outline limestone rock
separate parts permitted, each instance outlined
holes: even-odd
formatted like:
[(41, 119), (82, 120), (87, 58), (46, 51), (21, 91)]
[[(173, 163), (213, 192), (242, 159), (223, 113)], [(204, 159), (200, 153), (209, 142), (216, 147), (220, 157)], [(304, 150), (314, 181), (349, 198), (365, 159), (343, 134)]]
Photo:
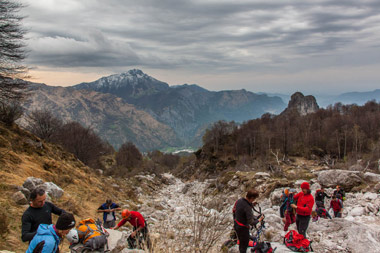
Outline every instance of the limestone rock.
[(321, 185), (325, 187), (334, 187), (337, 185), (339, 185), (345, 189), (351, 189), (356, 186), (360, 185), (362, 183), (362, 179), (360, 177), (360, 172), (355, 171), (337, 170), (327, 170), (319, 172), (318, 176), (318, 180)]
[(363, 197), (364, 198), (368, 200), (375, 200), (378, 196), (378, 194), (370, 192), (368, 192), (364, 194)]
[(24, 181), (23, 187), (29, 190), (30, 191), (34, 190), (37, 186), (41, 185), (45, 182), (42, 179), (33, 177), (28, 177), (25, 182)]
[(299, 114), (303, 116), (316, 111), (320, 108), (319, 107), (314, 96), (305, 96), (300, 92), (296, 92), (291, 96), (291, 100), (289, 101), (288, 106), (281, 114), (285, 114), (294, 111), (298, 112)]
[(359, 164), (354, 164), (356, 165), (352, 165), (349, 169), (351, 171), (363, 171), (364, 169), (364, 167), (363, 166)]
[(265, 179), (270, 178), (270, 174), (265, 172), (257, 172), (254, 176), (255, 179)]
[(356, 216), (361, 216), (365, 214), (365, 209), (362, 207), (355, 207), (351, 210), (350, 214), (355, 217)]
[(270, 194), (270, 198), (272, 206), (275, 205), (281, 205), (281, 198), (284, 188), (280, 188), (275, 190)]
[(12, 195), (12, 199), (17, 203), (15, 204), (21, 205), (25, 205), (29, 202), (28, 201), (25, 196), (21, 191), (19, 191), (17, 192)]
[(64, 192), (60, 187), (55, 184), (51, 182), (47, 182), (43, 184), (45, 185), (44, 186), (48, 195), (52, 197), (53, 198), (58, 199), (62, 197), (64, 193)]
[(366, 181), (375, 182), (380, 182), (380, 174), (373, 173), (369, 172), (365, 172), (363, 177)]
[(29, 199), (30, 197), (30, 192), (27, 188), (21, 187), (20, 186), (20, 191), (24, 194), (26, 199)]

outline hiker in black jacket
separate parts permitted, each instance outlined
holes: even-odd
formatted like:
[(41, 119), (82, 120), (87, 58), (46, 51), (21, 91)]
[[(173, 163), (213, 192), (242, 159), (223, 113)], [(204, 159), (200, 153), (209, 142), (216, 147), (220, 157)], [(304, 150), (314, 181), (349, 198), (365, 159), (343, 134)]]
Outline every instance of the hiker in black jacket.
[(234, 228), (237, 234), (238, 238), (240, 242), (239, 247), (239, 251), (242, 253), (246, 253), (248, 247), (249, 241), (249, 230), (250, 226), (255, 226), (259, 222), (261, 222), (264, 218), (264, 216), (256, 217), (253, 214), (253, 207), (252, 203), (257, 199), (259, 195), (257, 191), (250, 189), (247, 193), (245, 198), (241, 198), (235, 203), (233, 211), (234, 221)]

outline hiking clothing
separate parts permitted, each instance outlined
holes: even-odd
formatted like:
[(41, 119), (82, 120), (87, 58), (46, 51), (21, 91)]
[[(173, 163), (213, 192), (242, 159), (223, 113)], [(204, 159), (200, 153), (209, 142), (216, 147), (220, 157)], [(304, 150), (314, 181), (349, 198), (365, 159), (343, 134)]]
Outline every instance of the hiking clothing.
[(297, 214), (296, 220), (296, 224), (297, 228), (299, 234), (302, 234), (306, 239), (306, 233), (309, 223), (310, 219), (310, 215), (308, 215), (306, 216)]
[(249, 228), (249, 225), (254, 226), (258, 223), (258, 219), (255, 218), (252, 211), (253, 207), (251, 203), (246, 199), (244, 198), (240, 198), (235, 204), (234, 220), (234, 224), (245, 227)]
[(37, 251), (36, 249), (37, 252), (46, 253), (53, 253), (58, 252), (58, 247), (61, 239), (59, 237), (56, 232), (54, 225), (40, 224), (34, 237), (31, 241), (26, 253), (33, 253), (38, 244), (43, 244), (42, 249), (42, 251)]
[(331, 200), (329, 209), (330, 208), (332, 208), (334, 212), (338, 212), (343, 208), (343, 204), (342, 200), (338, 199), (334, 200), (336, 201), (332, 200)]
[(324, 203), (325, 196), (327, 198), (332, 198), (324, 192), (320, 191), (322, 190), (317, 190), (315, 196), (315, 200), (316, 202), (319, 201), (323, 203)]
[[(137, 245), (137, 243), (143, 243), (144, 240), (146, 244), (146, 246), (149, 250), (151, 247), (151, 242), (149, 236), (149, 232), (147, 224), (145, 224), (145, 227), (137, 232), (135, 236), (136, 237), (133, 237), (130, 235), (127, 240), (128, 244), (128, 248), (132, 249), (137, 248), (142, 248), (142, 245)], [(135, 227), (134, 226), (133, 231), (136, 231), (137, 228)]]
[(57, 215), (61, 215), (65, 211), (57, 207), (53, 204), (49, 202), (45, 202), (44, 206), (41, 208), (36, 208), (29, 206), (26, 210), (22, 216), (22, 235), (21, 237), (23, 242), (31, 241), (35, 235), (38, 228), (40, 224), (52, 224), (52, 219), (51, 212)]
[(314, 203), (314, 199), (312, 195), (310, 193), (306, 194), (305, 195), (302, 191), (294, 196), (294, 200), (298, 202), (297, 203), (296, 213), (300, 215), (306, 216), (310, 216), (311, 214)]
[[(115, 212), (114, 211), (111, 213), (104, 212), (103, 215), (103, 219), (105, 225), (106, 221), (115, 220), (116, 220)], [(115, 209), (121, 207), (115, 203), (112, 203), (109, 208), (106, 203), (103, 204), (97, 209), (100, 210)], [(111, 219), (109, 217), (111, 214), (113, 219)]]
[(141, 214), (139, 212), (135, 211), (130, 211), (131, 214), (129, 218), (127, 219), (123, 219), (119, 222), (117, 226), (119, 227), (123, 225), (128, 221), (133, 227), (137, 229), (139, 227), (145, 227), (145, 220)]
[(323, 207), (317, 207), (316, 210), (316, 212), (319, 217), (332, 219), (328, 211)]
[(343, 217), (342, 216), (342, 213), (339, 211), (334, 211), (334, 217), (339, 218)]
[(288, 212), (290, 211), (286, 211), (285, 214), (286, 221), (284, 227), (284, 231), (288, 231), (289, 226), (294, 223), (296, 222), (296, 218), (294, 213), (292, 212), (294, 211)]
[(112, 221), (105, 221), (104, 224), (104, 228), (111, 228), (115, 227), (116, 223), (115, 220), (110, 220)]
[(345, 199), (345, 193), (343, 189), (338, 189), (340, 190), (336, 190), (333, 192), (333, 196), (339, 197), (337, 196), (339, 195), (340, 197), (339, 199), (343, 200), (344, 197)]
[(239, 252), (242, 253), (246, 253), (248, 248), (250, 235), (249, 232), (249, 228), (235, 224), (234, 226), (236, 233), (238, 237), (239, 243)]
[(301, 189), (305, 189), (310, 190), (310, 184), (307, 182), (303, 182), (301, 185)]

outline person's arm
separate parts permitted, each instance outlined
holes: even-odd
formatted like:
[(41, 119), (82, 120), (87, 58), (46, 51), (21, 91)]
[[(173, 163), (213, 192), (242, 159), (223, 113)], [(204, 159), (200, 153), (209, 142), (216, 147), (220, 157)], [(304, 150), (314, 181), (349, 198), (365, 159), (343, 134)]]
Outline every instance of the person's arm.
[(324, 192), (324, 196), (330, 199), (332, 197), (330, 196), (325, 193)]
[(50, 253), (55, 252), (56, 247), (55, 243), (53, 243), (49, 241), (45, 241), (45, 243), (41, 252), (42, 253)]
[(23, 242), (27, 242), (32, 240), (36, 233), (36, 230), (35, 232), (31, 232), (32, 227), (32, 223), (31, 218), (27, 215), (24, 214), (22, 217), (22, 234), (21, 238)]
[(314, 204), (314, 200), (312, 198), (309, 202), (308, 200), (307, 203), (303, 206), (298, 206), (297, 204), (297, 209), (298, 209), (303, 212), (311, 212), (312, 210), (312, 208)]
[(110, 211), (110, 209), (104, 209), (103, 205), (101, 205), (97, 210), (98, 213), (105, 212), (109, 213)]
[(120, 211), (121, 209), (121, 207), (119, 205), (115, 204), (113, 210), (114, 211)]
[(126, 219), (122, 219), (113, 229), (117, 229), (125, 224), (127, 220)]
[(52, 203), (49, 202), (49, 203), (51, 206), (52, 213), (57, 214), (55, 215), (60, 215), (66, 211), (64, 210), (59, 208)]

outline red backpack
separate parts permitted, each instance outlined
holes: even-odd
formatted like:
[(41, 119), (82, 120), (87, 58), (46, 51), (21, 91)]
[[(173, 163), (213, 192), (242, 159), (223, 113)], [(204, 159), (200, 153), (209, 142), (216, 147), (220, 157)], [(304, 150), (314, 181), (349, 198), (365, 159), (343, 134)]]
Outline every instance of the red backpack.
[(298, 231), (292, 230), (285, 235), (284, 239), (284, 243), (286, 246), (286, 247), (295, 252), (309, 252), (313, 251), (311, 246), (311, 242), (302, 235), (297, 232)]

